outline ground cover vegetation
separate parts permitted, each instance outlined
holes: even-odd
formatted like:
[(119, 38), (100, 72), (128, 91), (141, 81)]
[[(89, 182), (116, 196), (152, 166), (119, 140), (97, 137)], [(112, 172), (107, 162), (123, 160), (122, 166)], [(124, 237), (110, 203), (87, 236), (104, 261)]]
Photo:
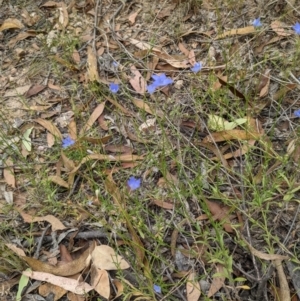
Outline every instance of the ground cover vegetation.
[(299, 99), (300, 5), (298, 1), (209, 0), (165, 1), (120, 0), (10, 1), (0, 0), (0, 99), (1, 103), (0, 158), (0, 300), (270, 300), (283, 301), (300, 299), (299, 264), (299, 215), (300, 103)]

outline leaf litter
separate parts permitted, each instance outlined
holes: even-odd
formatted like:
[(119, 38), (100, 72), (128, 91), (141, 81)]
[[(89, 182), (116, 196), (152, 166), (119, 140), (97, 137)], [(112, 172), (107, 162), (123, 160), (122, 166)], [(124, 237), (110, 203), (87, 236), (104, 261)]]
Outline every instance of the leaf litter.
[[(232, 10), (229, 2), (211, 4), (204, 0), (201, 10), (197, 1), (137, 2), (106, 1), (60, 2), (49, 1), (35, 8), (2, 5), (7, 17), (1, 23), (0, 30), (4, 53), (0, 83), (3, 96), (0, 170), (7, 189), (1, 194), (1, 235), (13, 243), (7, 244), (33, 271), (17, 270), (21, 276), (19, 291), (13, 291), (13, 282), (7, 286), (19, 298), (22, 294), (25, 276), (47, 282), (37, 290), (42, 296), (54, 291), (55, 301), (67, 293), (69, 299), (85, 300), (83, 294), (97, 294), (108, 300), (120, 299), (127, 289), (129, 299), (158, 300), (172, 296), (172, 300), (201, 300), (207, 297), (246, 300), (250, 299), (263, 300), (265, 291), (270, 300), (288, 300), (297, 289), (281, 268), (290, 257), (297, 262), (297, 255), (287, 248), (296, 242), (298, 179), (297, 166), (299, 157), (298, 134), (299, 129), (297, 91), (299, 83), (295, 52), (299, 31), (299, 12), (287, 4), (289, 18), (282, 16), (280, 4), (272, 2), (255, 12), (255, 3), (243, 1)], [(266, 280), (263, 289), (256, 289), (264, 274), (265, 269), (275, 268), (279, 287), (271, 289), (272, 276)], [(75, 237), (85, 233), (89, 233), (85, 241), (98, 240), (97, 245), (84, 250), (82, 240)], [(23, 235), (41, 243), (34, 245), (18, 238)], [(51, 29), (43, 24), (37, 28), (40, 19), (45, 19), (52, 24)], [(18, 200), (19, 191), (26, 195), (21, 204)], [(51, 262), (45, 255), (50, 249), (53, 253)], [(215, 6), (222, 5), (219, 17), (215, 12)], [(76, 258), (68, 252), (80, 249)], [(76, 233), (68, 237), (68, 227)], [(13, 205), (14, 210), (7, 210), (6, 205)], [(123, 269), (122, 277), (114, 273)], [(141, 28), (146, 28), (143, 34), (137, 34)]]

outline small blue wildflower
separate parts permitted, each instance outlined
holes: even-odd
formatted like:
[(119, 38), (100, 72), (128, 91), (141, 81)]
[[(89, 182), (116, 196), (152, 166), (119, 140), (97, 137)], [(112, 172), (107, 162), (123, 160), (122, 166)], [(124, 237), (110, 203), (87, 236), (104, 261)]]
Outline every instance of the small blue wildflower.
[(170, 78), (166, 77), (166, 75), (167, 74), (163, 73), (159, 75), (152, 75), (153, 80), (154, 78), (154, 82), (153, 85), (154, 83), (157, 87), (161, 86), (160, 87), (166, 86), (173, 83), (173, 80)]
[(118, 67), (118, 63), (115, 61), (113, 61), (112, 64), (114, 67)]
[(151, 94), (153, 94), (158, 86), (154, 83), (151, 84), (147, 86), (147, 91)]
[(157, 293), (161, 294), (161, 287), (158, 285), (154, 284), (153, 287), (153, 288), (156, 294)]
[(300, 23), (298, 22), (297, 21), (293, 27), (292, 25), (292, 28), (298, 36), (299, 34), (300, 36)]
[(132, 176), (132, 178), (131, 176), (127, 182), (128, 185), (131, 190), (135, 190), (139, 188), (141, 184), (141, 180), (142, 179), (136, 178)]
[(196, 62), (192, 68), (191, 67), (191, 71), (195, 73), (199, 72), (202, 68), (202, 63), (200, 62)]
[(255, 19), (254, 20), (252, 23), (252, 24), (254, 27), (258, 27), (262, 26), (262, 24), (260, 20), (260, 16), (259, 18)]
[(65, 148), (66, 148), (74, 144), (75, 142), (69, 135), (68, 137), (63, 139), (62, 142), (62, 147)]
[(116, 93), (117, 93), (119, 89), (119, 85), (114, 83), (110, 83), (109, 86), (110, 91), (115, 94)]
[(299, 109), (294, 112), (294, 116), (300, 118), (300, 109)]

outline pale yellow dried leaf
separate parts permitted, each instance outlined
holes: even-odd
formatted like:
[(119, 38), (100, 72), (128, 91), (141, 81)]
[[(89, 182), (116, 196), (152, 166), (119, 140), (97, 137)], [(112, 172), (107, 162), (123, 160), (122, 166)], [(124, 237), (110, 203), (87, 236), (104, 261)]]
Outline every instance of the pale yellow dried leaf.
[(106, 245), (102, 245), (100, 246), (96, 246), (93, 252), (92, 253), (92, 261), (95, 267), (99, 268), (97, 269), (111, 270), (126, 269), (130, 267), (128, 263), (121, 256), (116, 253), (114, 249)]
[(47, 282), (61, 287), (68, 291), (70, 291), (77, 294), (85, 294), (94, 289), (93, 288), (93, 287), (88, 284), (89, 283), (83, 282), (78, 282), (77, 280), (59, 276), (57, 276), (47, 273), (42, 272), (24, 271), (23, 274), (24, 275), (33, 279)]

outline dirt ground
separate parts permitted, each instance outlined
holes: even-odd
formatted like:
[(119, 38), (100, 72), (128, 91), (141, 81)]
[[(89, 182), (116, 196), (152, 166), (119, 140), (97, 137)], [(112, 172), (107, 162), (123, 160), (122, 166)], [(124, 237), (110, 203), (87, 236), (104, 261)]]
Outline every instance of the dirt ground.
[(0, 145), (0, 300), (231, 300), (235, 301), (258, 300), (275, 301), (300, 300), (299, 253), (299, 215), (300, 103), (299, 96), (300, 74), (300, 1), (167, 0), (163, 1), (122, 0), (10, 1), (0, 0), (0, 104), (1, 116)]

